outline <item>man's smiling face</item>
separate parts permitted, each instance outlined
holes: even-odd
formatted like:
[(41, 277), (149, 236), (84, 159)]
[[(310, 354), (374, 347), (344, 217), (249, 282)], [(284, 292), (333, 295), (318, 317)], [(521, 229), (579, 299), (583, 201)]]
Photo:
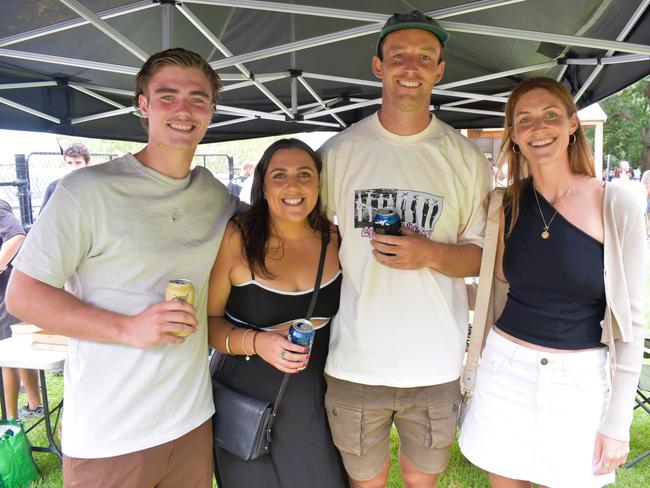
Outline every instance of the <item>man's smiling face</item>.
[(383, 87), (382, 91), (383, 103), (392, 103), (407, 110), (413, 105), (418, 109), (423, 104), (429, 104), (431, 90), (440, 80), (444, 74), (445, 62), (440, 60), (442, 51), (442, 47), (437, 37), (431, 32), (420, 29), (400, 29), (387, 35), (383, 42), (382, 50), (383, 60), (376, 56), (372, 59), (372, 68), (375, 75), (383, 80)]
[(210, 82), (200, 70), (193, 68), (186, 68), (175, 66), (165, 66), (153, 75), (148, 85), (145, 95), (139, 95), (139, 105), (142, 115), (148, 119), (148, 144), (162, 146), (172, 149), (188, 149), (195, 148), (204, 136), (213, 114)]

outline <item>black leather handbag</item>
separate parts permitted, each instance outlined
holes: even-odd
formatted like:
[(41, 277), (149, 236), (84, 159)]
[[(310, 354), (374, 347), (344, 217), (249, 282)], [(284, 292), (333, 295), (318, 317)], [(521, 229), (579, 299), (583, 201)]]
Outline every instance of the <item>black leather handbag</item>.
[[(219, 447), (229, 452), (243, 460), (253, 460), (270, 452), (272, 426), (290, 375), (287, 372), (284, 376), (276, 398), (273, 404), (238, 392), (219, 383), (217, 379), (212, 380), (214, 405), (216, 411), (213, 417), (214, 447)], [(316, 303), (321, 281), (329, 235), (324, 235), (314, 290), (310, 304), (305, 319), (310, 319)], [(219, 364), (212, 378), (217, 378), (226, 356), (220, 353)]]

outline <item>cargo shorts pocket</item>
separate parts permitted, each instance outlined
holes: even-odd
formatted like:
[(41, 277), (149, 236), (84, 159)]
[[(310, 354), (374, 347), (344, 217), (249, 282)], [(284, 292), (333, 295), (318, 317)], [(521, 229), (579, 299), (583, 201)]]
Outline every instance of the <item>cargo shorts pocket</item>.
[(334, 445), (342, 452), (360, 456), (362, 452), (361, 442), (363, 413), (361, 409), (337, 404), (327, 400), (326, 403), (327, 414)]
[(431, 449), (447, 448), (453, 444), (455, 437), (458, 416), (459, 400), (454, 400), (443, 404), (428, 407), (428, 429), (426, 439), (426, 448)]

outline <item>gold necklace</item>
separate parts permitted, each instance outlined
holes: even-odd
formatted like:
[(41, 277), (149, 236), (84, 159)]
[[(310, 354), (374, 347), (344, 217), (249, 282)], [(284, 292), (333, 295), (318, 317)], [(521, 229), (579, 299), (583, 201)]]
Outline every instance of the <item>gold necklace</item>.
[(539, 200), (537, 195), (537, 191), (533, 184), (533, 189), (539, 212), (544, 225), (543, 229), (541, 233), (541, 238), (545, 240), (550, 237), (549, 228), (551, 224), (558, 212), (561, 204), (564, 198), (572, 191), (575, 186), (575, 184), (561, 197), (560, 201), (561, 200), (551, 218), (548, 223), (546, 221), (540, 205)]

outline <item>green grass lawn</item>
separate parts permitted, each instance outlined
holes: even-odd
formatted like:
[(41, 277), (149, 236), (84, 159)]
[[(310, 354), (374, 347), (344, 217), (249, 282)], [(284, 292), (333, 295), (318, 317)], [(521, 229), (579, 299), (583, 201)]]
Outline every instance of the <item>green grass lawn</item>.
[[(482, 488), (488, 486), (487, 477), (484, 472), (470, 464), (462, 455), (456, 446), (454, 448), (449, 467), (442, 475), (440, 486), (444, 488)], [(36, 487), (58, 488), (63, 486), (61, 468), (57, 458), (53, 454), (35, 452), (34, 457), (42, 478), (38, 483)], [(631, 447), (630, 460), (650, 449), (650, 416), (643, 411), (636, 411), (631, 433)], [(650, 457), (629, 469), (622, 469), (617, 472), (617, 483), (613, 486), (629, 488), (647, 488), (650, 484)], [(392, 488), (401, 488), (402, 484), (400, 479), (397, 458), (399, 443), (395, 430), (391, 436), (391, 445), (393, 462), (387, 487)], [(62, 377), (57, 377), (47, 373), (48, 392), (53, 404), (61, 398), (63, 391), (63, 384)], [(30, 434), (30, 438), (35, 445), (46, 445), (45, 428), (40, 426)], [(25, 398), (21, 395), (20, 400), (24, 402)]]
[[(440, 484), (441, 488), (482, 488), (488, 486), (488, 479), (484, 472), (473, 466), (463, 456), (455, 446), (448, 469), (443, 473)], [(629, 459), (633, 459), (650, 449), (650, 415), (639, 409), (635, 413), (631, 431), (630, 454)], [(42, 488), (58, 488), (63, 486), (61, 468), (58, 458), (49, 453), (34, 453), (34, 457), (42, 478), (35, 486)], [(624, 488), (646, 488), (650, 486), (650, 456), (632, 468), (617, 470), (617, 482), (614, 486)], [(391, 436), (392, 464), (389, 477), (388, 488), (401, 488), (402, 484), (400, 479), (397, 458), (399, 443), (395, 430)], [(47, 372), (48, 395), (52, 406), (56, 404), (63, 394), (63, 378)], [(30, 435), (30, 439), (34, 445), (46, 445), (46, 439), (43, 425), (38, 427)], [(649, 258), (646, 264), (646, 290), (650, 292), (650, 241), (648, 241), (648, 254)], [(646, 329), (650, 332), (650, 305), (646, 303)], [(20, 406), (26, 402), (26, 397), (22, 393), (19, 401)]]

